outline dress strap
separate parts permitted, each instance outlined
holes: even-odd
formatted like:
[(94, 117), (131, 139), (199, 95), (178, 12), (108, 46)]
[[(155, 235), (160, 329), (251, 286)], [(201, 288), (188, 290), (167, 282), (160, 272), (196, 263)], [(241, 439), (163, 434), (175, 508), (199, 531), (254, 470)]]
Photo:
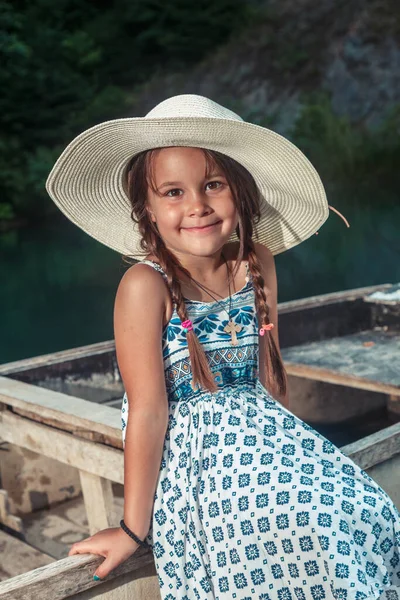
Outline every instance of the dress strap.
[(162, 275), (165, 277), (167, 276), (167, 275), (161, 265), (160, 265), (153, 260), (147, 259), (140, 261), (140, 264), (149, 265), (152, 267)]
[(141, 259), (140, 264), (147, 264), (150, 266), (151, 266), (160, 273), (167, 282), (167, 278), (168, 279), (166, 274), (162, 267), (157, 262), (150, 260), (146, 259), (148, 260), (142, 260)]
[[(141, 259), (140, 264), (146, 264), (152, 267), (161, 274), (167, 286), (167, 287), (171, 294), (172, 299), (172, 295), (167, 275), (161, 266), (157, 262), (150, 260), (142, 260)], [(175, 307), (175, 303), (173, 303), (174, 305)]]

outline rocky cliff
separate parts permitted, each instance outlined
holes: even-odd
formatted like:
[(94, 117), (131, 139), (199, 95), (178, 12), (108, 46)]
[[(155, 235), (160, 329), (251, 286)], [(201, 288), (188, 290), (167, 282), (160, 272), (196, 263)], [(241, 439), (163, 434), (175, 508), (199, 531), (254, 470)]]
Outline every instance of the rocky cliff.
[(347, 115), (351, 123), (363, 125), (372, 130), (379, 125), (390, 110), (400, 103), (400, 5), (397, 0), (271, 0), (256, 3), (260, 14), (258, 22), (215, 51), (211, 49), (207, 58), (188, 72), (170, 73), (166, 67), (164, 72), (157, 73), (133, 98), (133, 111), (129, 114), (145, 114), (154, 104), (171, 95), (182, 93), (196, 93), (205, 95), (232, 108), (248, 120), (272, 126), (275, 130), (284, 134), (292, 128), (304, 103), (317, 92), (326, 94), (336, 115)]

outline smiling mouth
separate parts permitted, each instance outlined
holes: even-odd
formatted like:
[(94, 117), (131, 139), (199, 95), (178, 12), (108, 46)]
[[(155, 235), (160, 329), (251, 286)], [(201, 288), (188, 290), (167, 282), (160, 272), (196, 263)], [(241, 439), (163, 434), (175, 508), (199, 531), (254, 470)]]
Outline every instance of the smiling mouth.
[(216, 227), (217, 226), (223, 222), (220, 220), (210, 225), (200, 227), (182, 228), (183, 229), (186, 231), (193, 232), (204, 232), (209, 231)]

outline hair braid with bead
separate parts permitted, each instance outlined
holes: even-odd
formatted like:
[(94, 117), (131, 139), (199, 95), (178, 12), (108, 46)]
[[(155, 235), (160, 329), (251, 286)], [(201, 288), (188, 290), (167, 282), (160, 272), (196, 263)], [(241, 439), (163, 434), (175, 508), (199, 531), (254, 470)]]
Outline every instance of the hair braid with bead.
[[(261, 268), (259, 260), (255, 250), (254, 243), (251, 237), (248, 237), (247, 244), (248, 251), (247, 255), (249, 267), (252, 276), (255, 295), (255, 299), (256, 307), (259, 318), (259, 326), (270, 323), (269, 312), (269, 308), (264, 287), (265, 283), (261, 273)], [(285, 396), (287, 388), (286, 373), (279, 353), (272, 335), (269, 334), (260, 338), (260, 345), (264, 344), (265, 350), (267, 379), (272, 389), (276, 383), (279, 395)]]

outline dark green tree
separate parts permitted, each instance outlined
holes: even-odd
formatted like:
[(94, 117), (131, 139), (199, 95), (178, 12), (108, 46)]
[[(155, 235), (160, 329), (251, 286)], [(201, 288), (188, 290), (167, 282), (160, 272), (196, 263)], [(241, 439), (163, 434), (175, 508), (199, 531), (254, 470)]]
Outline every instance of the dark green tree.
[(0, 130), (0, 220), (20, 216), (30, 219), (41, 218), (56, 208), (49, 202), (44, 187), (45, 179), (61, 149), (80, 131), (102, 120), (121, 116), (127, 109), (127, 101), (135, 87), (159, 69), (178, 69), (198, 60), (212, 51), (246, 21), (249, 11), (245, 2), (240, 0), (198, 0), (195, 4), (182, 0), (117, 0), (113, 2), (88, 0), (38, 0), (31, 2), (24, 0), (0, 0)]

